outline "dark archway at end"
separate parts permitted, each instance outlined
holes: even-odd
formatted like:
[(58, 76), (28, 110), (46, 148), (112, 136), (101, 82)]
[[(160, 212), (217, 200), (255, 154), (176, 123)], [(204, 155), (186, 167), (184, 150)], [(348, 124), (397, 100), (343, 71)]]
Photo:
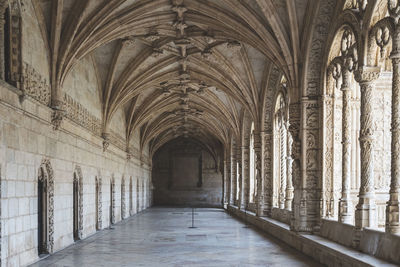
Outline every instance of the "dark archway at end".
[[(199, 141), (193, 138), (179, 137), (166, 143), (156, 151), (153, 157), (153, 165), (152, 176), (154, 205), (167, 205), (197, 207), (221, 207), (222, 203), (222, 178), (223, 174), (221, 170), (221, 152), (216, 154), (219, 156), (212, 155), (209, 149)], [(213, 151), (222, 151), (221, 147), (215, 147)]]

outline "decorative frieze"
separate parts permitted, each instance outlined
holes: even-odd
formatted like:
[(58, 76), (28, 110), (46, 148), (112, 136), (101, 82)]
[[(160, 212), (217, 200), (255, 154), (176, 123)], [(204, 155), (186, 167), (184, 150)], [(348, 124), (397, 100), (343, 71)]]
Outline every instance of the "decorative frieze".
[(63, 103), (64, 101), (64, 109), (66, 113), (66, 117), (88, 130), (94, 134), (100, 136), (101, 134), (101, 120), (95, 117), (94, 115), (90, 114), (88, 110), (70, 96), (68, 94), (64, 94)]
[(24, 95), (27, 95), (47, 106), (51, 105), (50, 104), (51, 98), (51, 89), (49, 85), (47, 80), (28, 63), (24, 62), (23, 67), (23, 82), (22, 91)]

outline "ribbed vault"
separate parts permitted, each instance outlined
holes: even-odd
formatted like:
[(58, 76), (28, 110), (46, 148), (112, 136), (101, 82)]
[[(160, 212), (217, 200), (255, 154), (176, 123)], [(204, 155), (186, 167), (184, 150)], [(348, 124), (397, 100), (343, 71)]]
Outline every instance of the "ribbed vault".
[(168, 141), (179, 136), (191, 136), (210, 148), (216, 144), (229, 145), (231, 136), (240, 136), (241, 114), (247, 112), (258, 128), (263, 120), (264, 100), (272, 67), (277, 67), (286, 77), (294, 96), (298, 95), (297, 90), (300, 79), (298, 63), (302, 47), (299, 37), (310, 19), (304, 15), (310, 4), (307, 0), (295, 1), (255, 0), (241, 1), (221, 0), (217, 1), (197, 0), (100, 0), (93, 1), (66, 0), (36, 0), (34, 4), (49, 51), (50, 74), (52, 87), (52, 108), (60, 108), (64, 80), (78, 61), (87, 56), (93, 56), (97, 68), (102, 104), (102, 133), (107, 136), (111, 119), (118, 109), (125, 111), (127, 147), (134, 132), (140, 130), (141, 149), (149, 144), (151, 153)]

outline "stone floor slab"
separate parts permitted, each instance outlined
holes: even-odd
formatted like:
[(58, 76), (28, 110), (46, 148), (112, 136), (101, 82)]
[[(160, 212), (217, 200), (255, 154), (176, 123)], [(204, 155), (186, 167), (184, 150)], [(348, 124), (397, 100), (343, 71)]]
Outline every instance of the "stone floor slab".
[(322, 266), (280, 241), (251, 228), (245, 228), (243, 223), (235, 219), (222, 210), (216, 209), (197, 209), (195, 217), (195, 228), (191, 229), (191, 214), (188, 209), (180, 208), (163, 208), (155, 207), (114, 226), (114, 230), (105, 230), (93, 236), (79, 242), (32, 265), (33, 267), (46, 266), (62, 267), (73, 266), (191, 266), (289, 266)]

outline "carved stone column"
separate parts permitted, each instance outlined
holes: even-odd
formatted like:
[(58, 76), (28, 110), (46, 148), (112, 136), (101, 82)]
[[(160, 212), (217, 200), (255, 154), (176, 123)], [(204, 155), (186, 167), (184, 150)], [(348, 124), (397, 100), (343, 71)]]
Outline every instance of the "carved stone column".
[(365, 67), (355, 72), (355, 77), (361, 88), (361, 127), (360, 131), (361, 159), (361, 180), (359, 196), (359, 201), (356, 207), (355, 218), (355, 224), (356, 228), (361, 229), (365, 227), (373, 227), (377, 225), (374, 180), (374, 149), (373, 145), (374, 139), (374, 120), (372, 100), (373, 90), (373, 81), (379, 77), (380, 68), (369, 68)]
[(242, 197), (241, 206), (243, 209), (248, 207), (250, 190), (249, 184), (250, 186), (250, 170), (249, 166), (250, 154), (250, 150), (249, 146), (243, 146), (242, 149)]
[(302, 226), (306, 218), (306, 211), (304, 210), (305, 204), (305, 197), (303, 193), (303, 189), (301, 175), (301, 158), (300, 160), (301, 152), (300, 125), (301, 112), (301, 108), (300, 103), (292, 103), (289, 108), (289, 131), (291, 136), (293, 140), (291, 150), (291, 154), (292, 162), (291, 166), (292, 170), (292, 179), (294, 188), (293, 195), (292, 208), (291, 229), (297, 231), (303, 228)]
[(286, 156), (287, 164), (287, 181), (286, 188), (285, 209), (290, 210), (292, 209), (293, 192), (294, 190), (293, 186), (292, 173), (292, 162), (293, 164), (292, 151), (293, 139), (289, 131), (287, 134), (287, 158)]
[(261, 216), (263, 215), (264, 203), (264, 194), (262, 176), (262, 167), (261, 169), (262, 163), (262, 146), (261, 141), (263, 137), (264, 139), (264, 132), (260, 133), (256, 131), (254, 133), (254, 144), (255, 162), (255, 166), (256, 172), (255, 176), (257, 188), (256, 193), (255, 199), (256, 209), (256, 214), (257, 216)]
[(392, 87), (392, 115), (391, 130), (392, 134), (391, 153), (391, 180), (389, 193), (390, 197), (386, 209), (386, 232), (400, 234), (399, 212), (400, 212), (399, 194), (400, 190), (400, 30), (399, 17), (400, 19), (399, 3), (392, 3), (392, 1), (388, 1), (389, 14), (394, 18), (396, 25), (394, 35), (392, 39), (392, 49), (391, 56), (393, 68)]
[(340, 222), (352, 224), (353, 222), (353, 206), (350, 193), (351, 165), (351, 108), (350, 104), (351, 96), (351, 92), (349, 87), (350, 73), (348, 69), (344, 67), (342, 75), (342, 84), (341, 89), (343, 94), (342, 98), (343, 102), (342, 111), (342, 191), (341, 198), (339, 202), (339, 220)]
[(243, 200), (243, 187), (242, 162), (242, 147), (238, 146), (237, 151), (237, 159), (236, 157), (238, 169), (237, 178), (239, 183), (237, 189), (239, 193), (238, 201), (237, 205), (239, 209), (243, 208), (245, 206), (242, 206)]
[(236, 154), (234, 149), (232, 149), (230, 150), (234, 153), (231, 154), (231, 178), (230, 182), (231, 185), (230, 200), (229, 204), (231, 205), (235, 205), (236, 194), (237, 188), (236, 184), (237, 178), (237, 172), (236, 168), (237, 164), (236, 159)]
[(263, 163), (264, 181), (263, 179), (264, 185), (263, 189), (264, 191), (263, 197), (264, 199), (263, 206), (264, 204), (263, 215), (270, 217), (273, 204), (272, 199), (273, 201), (273, 183), (272, 176), (273, 178), (272, 167), (272, 159), (273, 161), (272, 150), (273, 138), (272, 130), (269, 130), (263, 134), (262, 145), (262, 150), (264, 162)]
[(285, 141), (285, 137), (284, 126), (282, 125), (279, 131), (279, 141), (280, 159), (279, 157), (280, 163), (280, 179), (279, 200), (279, 206), (280, 210), (285, 208), (286, 193), (287, 178), (286, 174), (287, 170), (286, 165), (286, 158), (285, 151), (286, 153)]
[(223, 202), (224, 206), (228, 205), (230, 203), (231, 191), (231, 168), (230, 155), (228, 154), (224, 162), (224, 197)]

